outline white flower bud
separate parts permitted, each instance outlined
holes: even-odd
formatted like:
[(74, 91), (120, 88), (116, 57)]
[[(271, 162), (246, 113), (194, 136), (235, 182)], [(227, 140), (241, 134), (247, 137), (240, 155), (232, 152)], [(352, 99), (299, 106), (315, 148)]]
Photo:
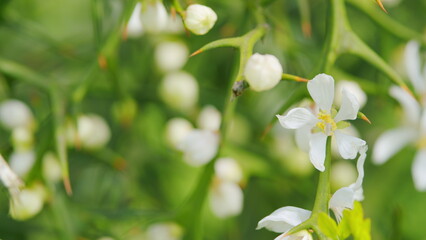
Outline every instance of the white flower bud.
[(26, 151), (13, 152), (9, 158), (10, 162), (10, 166), (11, 168), (18, 176), (23, 177), (31, 170), (35, 162), (35, 152), (32, 150), (28, 150)]
[(0, 103), (0, 121), (3, 126), (9, 129), (20, 127), (31, 127), (33, 120), (33, 116), (28, 106), (24, 103), (18, 100), (8, 100)]
[(160, 69), (166, 72), (178, 70), (184, 66), (187, 61), (188, 57), (188, 49), (186, 45), (180, 42), (171, 41), (169, 42), (163, 42), (157, 45), (155, 52), (155, 57), (156, 63)]
[(197, 35), (203, 35), (207, 33), (214, 25), (217, 19), (217, 16), (215, 12), (210, 8), (206, 6), (197, 4), (193, 4), (188, 7), (186, 11), (186, 15), (184, 21), (186, 27), (192, 32)]
[(161, 1), (156, 1), (154, 2), (150, 1), (146, 1), (146, 5), (143, 5), (142, 8), (141, 19), (143, 27), (147, 32), (154, 33), (158, 33), (162, 31), (167, 27), (168, 17), (167, 11)]
[(42, 169), (44, 178), (49, 181), (53, 182), (57, 182), (62, 179), (61, 165), (54, 153), (50, 152), (48, 152), (43, 156), (42, 165)]
[(356, 181), (357, 177), (357, 171), (355, 167), (350, 162), (346, 161), (340, 161), (338, 162), (333, 164), (331, 170), (331, 178), (330, 176), (331, 187), (335, 190), (339, 189), (343, 187), (348, 186)]
[(79, 140), (82, 147), (89, 149), (95, 149), (102, 148), (109, 141), (111, 133), (107, 123), (103, 118), (97, 115), (93, 114), (89, 114), (87, 115), (83, 115), (78, 118), (77, 123), (77, 131)]
[(367, 100), (367, 96), (363, 90), (361, 88), (357, 82), (351, 81), (342, 80), (338, 82), (337, 82), (336, 86), (335, 97), (335, 101), (336, 105), (341, 106), (342, 100), (342, 90), (345, 89), (354, 95), (358, 101), (361, 109), (365, 104)]
[(44, 201), (46, 197), (46, 192), (43, 186), (38, 183), (30, 188), (27, 188), (22, 190), (10, 200), (10, 213), (12, 217), (17, 220), (25, 220), (30, 218), (34, 216), (39, 213), (42, 209)]
[(198, 117), (197, 122), (199, 128), (207, 130), (215, 131), (219, 130), (221, 122), (221, 114), (214, 106), (208, 105), (201, 110), (201, 111)]
[(146, 233), (147, 240), (178, 240), (182, 239), (183, 231), (181, 227), (174, 223), (170, 222), (168, 223), (159, 223), (151, 225), (147, 228)]
[(173, 118), (167, 122), (165, 133), (166, 133), (166, 139), (170, 145), (177, 149), (179, 149), (178, 148), (182, 142), (193, 129), (193, 127), (191, 123), (187, 120), (182, 118)]
[(243, 176), (242, 170), (241, 169), (238, 164), (234, 159), (230, 158), (219, 158), (215, 163), (215, 167), (214, 165), (215, 170), (215, 174), (218, 179), (222, 181), (234, 182), (237, 183), (241, 181)]
[(140, 37), (143, 33), (143, 27), (141, 19), (141, 14), (142, 6), (140, 2), (138, 2), (135, 7), (129, 20), (127, 26), (127, 35), (131, 38), (135, 38)]
[(212, 160), (215, 156), (217, 154), (219, 142), (219, 136), (213, 132), (206, 130), (199, 130), (197, 129), (190, 132), (183, 141), (178, 148), (184, 153), (184, 161), (193, 166), (200, 166), (205, 164)]
[(282, 67), (279, 61), (275, 56), (267, 54), (264, 55), (256, 53), (251, 56), (247, 62), (245, 67), (244, 76), (246, 80), (249, 84), (251, 89), (255, 91), (263, 91), (268, 90), (274, 87), (278, 84), (282, 77), (283, 71)]
[(33, 146), (33, 135), (32, 131), (28, 128), (24, 127), (17, 127), (19, 128), (14, 128), (12, 131), (12, 140), (14, 148), (17, 151), (24, 151), (32, 148)]
[(240, 187), (236, 183), (230, 182), (219, 182), (219, 184), (215, 186), (212, 190), (210, 194), (210, 206), (212, 211), (216, 216), (220, 218), (224, 218), (228, 217), (235, 216), (241, 213), (243, 206), (243, 193)]
[(171, 73), (165, 76), (161, 84), (160, 83), (159, 93), (164, 102), (168, 104), (172, 108), (183, 111), (187, 111), (191, 109), (196, 103), (198, 99), (198, 84), (194, 77), (187, 73), (180, 71)]

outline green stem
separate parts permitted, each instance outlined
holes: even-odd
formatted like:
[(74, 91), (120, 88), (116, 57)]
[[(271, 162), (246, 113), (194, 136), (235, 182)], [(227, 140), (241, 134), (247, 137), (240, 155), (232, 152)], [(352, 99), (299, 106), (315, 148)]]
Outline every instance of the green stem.
[(320, 173), (316, 197), (314, 207), (311, 215), (315, 215), (321, 212), (329, 213), (328, 212), (328, 203), (330, 192), (330, 187), (331, 153), (331, 137), (327, 137), (326, 150), (326, 155), (324, 164), (325, 168), (325, 170), (324, 171)]

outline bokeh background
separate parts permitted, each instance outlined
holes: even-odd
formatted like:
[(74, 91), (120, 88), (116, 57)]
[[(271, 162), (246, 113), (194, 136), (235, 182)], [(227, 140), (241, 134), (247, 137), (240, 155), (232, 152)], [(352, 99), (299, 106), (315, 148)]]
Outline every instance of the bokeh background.
[[(154, 33), (144, 32), (139, 36), (126, 36), (124, 26), (135, 5), (135, 0), (47, 0), (41, 1), (19, 0), (0, 0), (0, 100), (17, 99), (28, 104), (37, 125), (34, 135), (35, 164), (25, 179), (26, 185), (37, 184), (43, 185), (47, 195), (41, 211), (25, 220), (13, 219), (9, 213), (9, 195), (4, 187), (0, 193), (0, 238), (5, 240), (68, 239), (150, 239), (146, 233), (154, 223), (174, 212), (185, 200), (196, 184), (203, 167), (191, 167), (182, 160), (182, 154), (168, 142), (166, 127), (170, 119), (180, 117), (197, 126), (197, 118), (202, 108), (209, 105), (223, 111), (228, 87), (238, 67), (238, 51), (231, 48), (217, 48), (190, 58), (181, 69), (192, 75), (198, 84), (198, 98), (192, 107), (184, 110), (174, 107), (161, 93), (161, 84), (168, 73), (160, 68), (155, 58), (156, 48), (162, 43), (172, 41), (182, 42), (191, 53), (207, 43), (225, 37), (240, 36), (254, 28), (256, 24), (249, 1), (239, 0), (196, 1), (214, 9), (218, 16), (216, 24), (207, 35), (195, 36), (182, 28)], [(315, 196), (318, 173), (307, 161), (306, 155), (296, 149), (292, 131), (284, 131), (277, 125), (264, 134), (275, 115), (295, 91), (301, 91), (304, 83), (282, 82), (270, 91), (257, 93), (249, 90), (239, 97), (233, 126), (230, 131), (230, 139), (221, 154), (234, 158), (243, 171), (243, 178), (239, 184), (244, 193), (243, 210), (237, 216), (221, 219), (213, 214), (207, 202), (204, 208), (204, 239), (274, 239), (277, 234), (264, 230), (255, 230), (258, 221), (279, 207), (288, 205), (311, 209)], [(366, 217), (371, 218), (373, 239), (425, 239), (424, 226), (426, 219), (426, 193), (415, 191), (411, 175), (411, 165), (416, 149), (410, 145), (382, 166), (375, 166), (368, 157), (365, 166), (364, 195), (363, 205)], [(285, 72), (310, 79), (316, 75), (315, 69), (322, 60), (321, 55), (326, 31), (327, 1), (266, 0), (262, 2), (263, 12), (271, 28), (255, 48), (255, 52), (272, 54), (278, 57)], [(401, 106), (387, 94), (392, 82), (373, 66), (354, 56), (342, 56), (333, 67), (332, 75), (338, 80), (355, 80), (367, 94), (368, 101), (362, 110), (371, 121), (371, 125), (361, 121), (352, 122), (361, 137), (366, 140), (371, 151), (378, 136), (386, 130), (399, 126), (402, 118)], [(62, 101), (61, 108), (67, 118), (72, 120), (83, 114), (97, 114), (105, 120), (110, 130), (110, 138), (105, 146), (95, 149), (72, 147), (67, 148), (72, 195), (67, 195), (62, 182), (47, 181), (42, 170), (44, 153), (55, 150), (53, 101)], [(379, 25), (368, 15), (347, 2), (349, 20), (355, 32), (373, 49), (406, 79), (402, 55), (408, 39), (399, 37)], [(396, 2), (383, 1), (393, 19), (419, 33), (425, 33), (426, 0)], [(0, 127), (0, 152), (7, 159), (14, 152), (11, 131)], [(342, 177), (336, 176), (333, 185), (336, 190), (355, 169), (355, 162), (339, 159), (336, 154), (333, 164), (344, 164)], [(53, 100), (45, 90), (33, 82), (30, 78), (39, 78), (46, 84), (56, 84), (59, 98)], [(302, 23), (309, 15), (312, 26), (310, 37), (302, 31)], [(171, 2), (164, 1), (167, 10), (171, 10)], [(83, 91), (83, 97), (78, 98), (79, 91)], [(171, 51), (169, 58), (175, 58)], [(376, 14), (382, 14), (378, 8)]]

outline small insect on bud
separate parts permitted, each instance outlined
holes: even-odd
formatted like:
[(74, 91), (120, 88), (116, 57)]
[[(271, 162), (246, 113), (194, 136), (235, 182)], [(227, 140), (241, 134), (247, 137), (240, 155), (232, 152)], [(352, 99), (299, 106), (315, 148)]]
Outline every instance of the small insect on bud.
[(186, 28), (190, 30), (192, 32), (197, 35), (203, 35), (207, 33), (214, 25), (217, 19), (217, 16), (215, 12), (210, 8), (206, 6), (197, 4), (193, 4), (188, 7), (186, 11), (186, 15), (184, 21)]
[(263, 91), (268, 90), (274, 87), (278, 84), (281, 79), (283, 72), (282, 66), (279, 61), (275, 56), (267, 54), (263, 55), (262, 54), (254, 53), (249, 59), (246, 64), (244, 75), (251, 88), (255, 91)]

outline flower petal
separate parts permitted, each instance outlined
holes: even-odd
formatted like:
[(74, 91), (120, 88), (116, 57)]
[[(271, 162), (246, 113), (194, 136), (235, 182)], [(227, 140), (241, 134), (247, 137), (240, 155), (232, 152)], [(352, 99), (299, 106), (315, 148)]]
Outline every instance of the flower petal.
[(317, 169), (322, 172), (325, 170), (324, 161), (325, 161), (326, 151), (326, 145), (327, 137), (328, 136), (321, 132), (319, 133), (312, 134), (309, 144), (310, 148), (309, 154), (311, 162), (314, 166)]
[(409, 143), (414, 141), (416, 139), (417, 133), (416, 129), (407, 127), (399, 128), (387, 131), (380, 136), (376, 141), (375, 147), (373, 150), (373, 154), (372, 159), (375, 164), (382, 164), (386, 162), (386, 161), (400, 150)]
[(311, 214), (311, 211), (295, 207), (290, 206), (286, 206), (276, 210), (272, 213), (261, 220), (260, 220), (256, 229), (260, 229), (264, 227), (269, 230), (280, 233), (285, 232), (298, 225), (309, 218)]
[(396, 86), (394, 86), (390, 88), (389, 94), (397, 100), (403, 108), (406, 118), (407, 121), (412, 124), (418, 124), (418, 121), (420, 117), (420, 113), (421, 109), (419, 104), (413, 96), (408, 93), (408, 92), (401, 88)]
[(404, 57), (406, 69), (408, 76), (416, 90), (420, 93), (425, 93), (426, 89), (425, 83), (421, 73), (421, 68), (420, 57), (419, 53), (420, 47), (419, 43), (415, 41), (410, 41), (407, 45), (405, 49), (405, 52)]
[(285, 128), (292, 129), (297, 129), (309, 124), (314, 124), (317, 120), (316, 118), (308, 109), (304, 108), (295, 108), (291, 110), (285, 116), (277, 115), (276, 115), (279, 120), (280, 124)]
[(331, 108), (334, 97), (334, 78), (326, 74), (318, 74), (318, 75), (313, 78), (315, 79), (313, 79), (307, 83), (307, 87), (310, 94), (313, 99), (320, 108), (322, 110), (329, 112)]
[[(366, 153), (368, 149), (368, 147), (367, 145), (363, 145), (360, 149), (359, 151), (360, 155), (358, 159), (357, 164), (358, 177), (355, 183), (349, 187), (352, 187), (356, 193), (359, 190), (357, 189), (361, 189), (361, 196), (362, 196), (362, 184), (364, 176), (364, 165), (366, 157)], [(362, 197), (360, 197), (360, 198), (364, 198)]]
[(347, 187), (343, 187), (336, 191), (331, 198), (329, 202), (329, 207), (334, 213), (339, 223), (341, 219), (343, 214), (343, 210), (348, 208), (351, 209), (353, 208), (354, 198), (354, 192), (352, 188)]
[(309, 143), (311, 135), (312, 135), (311, 130), (312, 127), (308, 125), (306, 126), (305, 126), (295, 130), (295, 138), (297, 146), (303, 151), (308, 152), (309, 150)]
[(412, 165), (412, 173), (414, 184), (417, 190), (420, 191), (426, 191), (426, 149), (421, 149), (423, 150), (418, 151), (415, 157), (414, 161)]
[(336, 123), (337, 122), (344, 120), (353, 120), (357, 118), (357, 115), (360, 107), (358, 101), (355, 96), (350, 92), (343, 88), (342, 93), (342, 103), (340, 108), (339, 111), (334, 119)]
[(336, 130), (334, 135), (337, 143), (340, 155), (345, 159), (354, 159), (357, 155), (360, 149), (360, 147), (366, 145), (365, 141), (359, 138), (341, 133), (340, 131)]

